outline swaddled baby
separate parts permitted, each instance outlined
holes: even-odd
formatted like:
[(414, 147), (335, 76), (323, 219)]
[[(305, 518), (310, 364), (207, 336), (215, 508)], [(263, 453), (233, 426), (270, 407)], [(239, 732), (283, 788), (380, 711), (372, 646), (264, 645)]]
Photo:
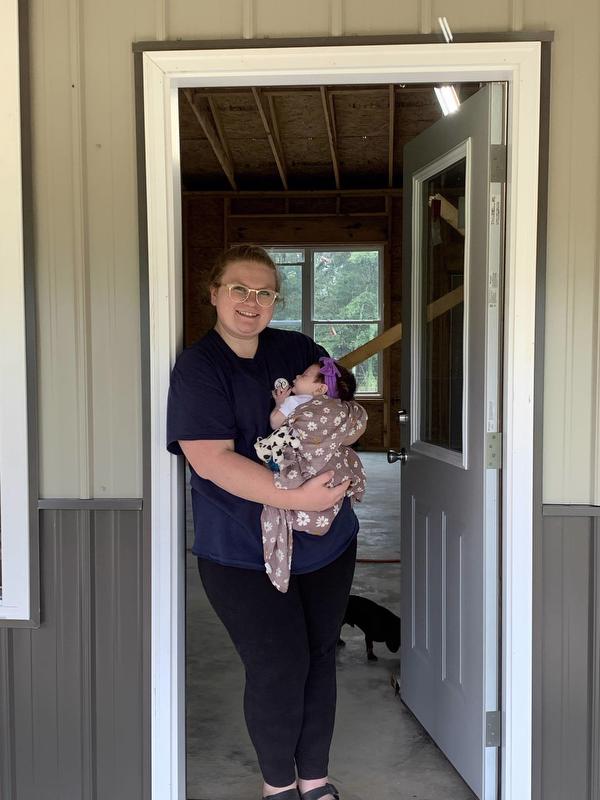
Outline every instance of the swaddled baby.
[[(335, 471), (329, 485), (336, 485), (347, 480), (351, 481), (346, 494), (352, 502), (361, 500), (365, 490), (365, 473), (359, 458), (349, 445), (356, 441), (366, 428), (367, 412), (353, 399), (356, 386), (355, 378), (350, 372), (330, 358), (323, 357), (320, 364), (312, 364), (294, 380), (293, 387), (277, 388), (273, 393), (276, 405), (270, 417), (271, 426), (277, 429), (268, 437), (257, 441), (255, 447), (260, 457), (279, 470), (273, 475), (276, 487), (283, 489), (294, 489), (312, 477), (328, 470)], [(340, 507), (336, 505), (324, 511), (314, 512), (281, 509), (264, 505), (261, 520), (265, 568), (273, 585), (281, 592), (286, 592), (289, 585), (294, 529), (316, 535), (323, 535), (327, 533)]]

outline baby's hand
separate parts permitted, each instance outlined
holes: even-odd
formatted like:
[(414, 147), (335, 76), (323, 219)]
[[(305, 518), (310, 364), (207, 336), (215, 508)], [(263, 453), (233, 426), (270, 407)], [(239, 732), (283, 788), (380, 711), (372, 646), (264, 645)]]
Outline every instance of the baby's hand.
[(292, 391), (291, 387), (288, 387), (284, 389), (279, 388), (272, 391), (272, 395), (277, 407), (278, 408), (291, 393)]

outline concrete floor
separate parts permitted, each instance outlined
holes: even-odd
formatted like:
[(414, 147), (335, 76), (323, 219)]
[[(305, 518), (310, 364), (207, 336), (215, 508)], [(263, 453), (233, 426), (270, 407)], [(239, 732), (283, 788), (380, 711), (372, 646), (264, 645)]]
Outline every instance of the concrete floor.
[[(388, 651), (383, 644), (375, 644), (378, 662), (367, 662), (362, 633), (345, 625), (341, 634), (347, 646), (338, 650), (338, 706), (329, 777), (340, 789), (342, 800), (474, 800), (475, 796), (394, 692), (389, 677), (399, 673), (399, 658)], [(260, 795), (261, 780), (242, 714), (243, 668), (225, 632), (208, 603), (200, 583), (194, 558), (188, 553), (187, 614), (187, 781), (189, 800), (256, 800)], [(358, 559), (352, 592), (372, 599), (400, 614), (400, 564), (360, 563), (361, 559), (398, 559), (400, 552), (399, 515), (399, 464), (388, 465), (384, 453), (360, 453), (369, 479), (364, 502), (356, 509), (361, 522)]]

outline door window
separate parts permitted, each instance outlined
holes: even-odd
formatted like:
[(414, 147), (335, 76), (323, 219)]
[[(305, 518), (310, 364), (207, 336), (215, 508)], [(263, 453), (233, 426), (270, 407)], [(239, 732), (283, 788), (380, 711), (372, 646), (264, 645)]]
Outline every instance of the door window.
[(467, 261), (466, 233), (467, 218), (468, 154), (466, 142), (439, 162), (429, 166), (415, 178), (415, 240), (416, 246), (413, 283), (413, 330), (415, 350), (413, 408), (417, 410), (413, 427), (413, 446), (445, 461), (465, 467), (465, 415), (466, 411), (465, 354), (464, 344), (466, 340), (464, 307)]

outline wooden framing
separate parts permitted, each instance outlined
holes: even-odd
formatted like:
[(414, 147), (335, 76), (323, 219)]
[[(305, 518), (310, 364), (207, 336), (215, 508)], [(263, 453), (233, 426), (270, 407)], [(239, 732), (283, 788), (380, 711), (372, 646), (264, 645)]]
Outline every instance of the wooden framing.
[(207, 99), (212, 116), (214, 120), (215, 126), (221, 142), (224, 151), (229, 162), (232, 166), (232, 172), (233, 170), (233, 161), (225, 132), (221, 122), (220, 115), (214, 97), (209, 95)]
[(328, 94), (326, 87), (320, 87), (320, 92), (328, 138), (336, 187), (338, 189), (340, 189), (340, 183), (339, 162), (335, 137), (334, 125), (332, 122), (333, 115), (330, 108)]
[(261, 91), (252, 86), (252, 93), (254, 97), (262, 123), (266, 133), (277, 167), (284, 189), (289, 189), (285, 165), (283, 157), (279, 150), (278, 144), (273, 133), (262, 104)]
[(216, 124), (208, 113), (197, 106), (194, 100), (193, 91), (190, 89), (185, 89), (183, 93), (190, 106), (190, 107), (202, 129), (233, 190), (237, 191), (233, 165), (231, 158), (226, 151), (221, 141)]
[(389, 84), (389, 136), (388, 159), (388, 187), (392, 189), (393, 183), (394, 157), (394, 133), (395, 111), (395, 89), (394, 84)]
[(459, 211), (457, 207), (451, 203), (439, 193), (429, 198), (429, 205), (434, 200), (440, 200), (440, 217), (464, 237), (465, 234), (465, 230), (459, 226)]

